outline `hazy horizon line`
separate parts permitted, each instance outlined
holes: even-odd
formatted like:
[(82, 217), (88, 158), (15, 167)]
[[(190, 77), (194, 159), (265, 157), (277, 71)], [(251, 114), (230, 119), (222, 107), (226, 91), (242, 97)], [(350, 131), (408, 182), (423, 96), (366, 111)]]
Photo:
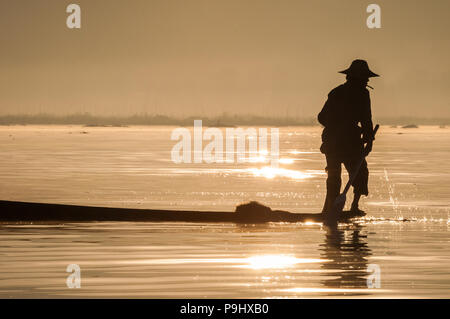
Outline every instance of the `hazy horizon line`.
[[(36, 114), (14, 114), (0, 115), (0, 125), (24, 125), (28, 124), (59, 125), (67, 124), (76, 125), (99, 126), (153, 125), (178, 125), (183, 126), (192, 125), (194, 120), (202, 119), (204, 126), (233, 126), (240, 125), (247, 126), (262, 125), (293, 126), (320, 125), (317, 121), (316, 117), (310, 116), (299, 117), (285, 116), (264, 116), (249, 114), (245, 115), (224, 113), (224, 114), (212, 116), (187, 116), (181, 117), (159, 114), (150, 114), (146, 113), (129, 115), (95, 115), (88, 113), (76, 113), (61, 115), (46, 113), (38, 113)], [(450, 125), (450, 118), (424, 117), (402, 116), (384, 116), (375, 118), (373, 122), (386, 125)]]

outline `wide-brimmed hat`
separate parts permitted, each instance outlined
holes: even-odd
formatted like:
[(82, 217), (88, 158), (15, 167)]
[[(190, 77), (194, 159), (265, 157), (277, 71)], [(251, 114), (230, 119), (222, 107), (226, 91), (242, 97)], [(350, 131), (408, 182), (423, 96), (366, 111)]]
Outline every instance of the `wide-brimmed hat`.
[(356, 60), (355, 60), (351, 63), (350, 67), (345, 70), (338, 72), (360, 78), (363, 78), (378, 77), (379, 75), (371, 71), (369, 68), (367, 61), (359, 59)]

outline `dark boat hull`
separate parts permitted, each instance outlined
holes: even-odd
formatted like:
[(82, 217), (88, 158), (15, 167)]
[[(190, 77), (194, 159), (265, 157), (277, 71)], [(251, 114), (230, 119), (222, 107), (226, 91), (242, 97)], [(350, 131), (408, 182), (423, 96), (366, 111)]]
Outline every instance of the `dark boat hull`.
[[(244, 223), (287, 222), (321, 222), (325, 220), (323, 214), (299, 214), (282, 211), (273, 211), (269, 213), (263, 212), (259, 214), (247, 215), (234, 212), (218, 212), (161, 210), (102, 207), (55, 204), (7, 201), (0, 201), (0, 222), (82, 222), (105, 221), (160, 222), (221, 222)], [(362, 216), (345, 210), (339, 217), (339, 221), (346, 221), (353, 218)]]

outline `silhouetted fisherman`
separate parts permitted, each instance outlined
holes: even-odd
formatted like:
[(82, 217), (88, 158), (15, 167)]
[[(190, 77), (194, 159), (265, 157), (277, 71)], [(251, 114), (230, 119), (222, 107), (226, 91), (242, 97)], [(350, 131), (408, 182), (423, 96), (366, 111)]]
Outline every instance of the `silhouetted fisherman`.
[[(370, 77), (380, 76), (370, 70), (366, 61), (362, 60), (354, 60), (349, 68), (338, 73), (346, 74), (347, 82), (335, 88), (328, 94), (328, 98), (322, 110), (318, 116), (318, 120), (324, 127), (322, 135), (322, 144), (320, 149), (326, 156), (327, 165), (326, 170), (328, 175), (327, 180), (327, 193), (325, 202), (322, 212), (331, 212), (334, 202), (340, 191), (341, 185), (341, 165), (342, 163), (350, 174), (361, 159), (364, 151), (364, 144), (366, 144), (366, 154), (370, 153), (374, 139), (370, 97), (369, 92), (366, 87)], [(352, 185), (354, 190), (354, 199), (350, 210), (356, 211), (360, 210), (358, 206), (361, 195), (368, 195), (368, 170), (366, 161), (364, 160)]]

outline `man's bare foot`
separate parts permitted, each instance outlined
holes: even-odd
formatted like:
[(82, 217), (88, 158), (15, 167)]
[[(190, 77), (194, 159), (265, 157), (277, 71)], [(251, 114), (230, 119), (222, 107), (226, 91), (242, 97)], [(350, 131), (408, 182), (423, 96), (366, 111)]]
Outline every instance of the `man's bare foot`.
[(350, 211), (357, 214), (357, 215), (361, 215), (363, 216), (367, 214), (363, 211), (364, 210), (358, 209), (360, 208), (356, 205), (352, 205), (351, 209)]

